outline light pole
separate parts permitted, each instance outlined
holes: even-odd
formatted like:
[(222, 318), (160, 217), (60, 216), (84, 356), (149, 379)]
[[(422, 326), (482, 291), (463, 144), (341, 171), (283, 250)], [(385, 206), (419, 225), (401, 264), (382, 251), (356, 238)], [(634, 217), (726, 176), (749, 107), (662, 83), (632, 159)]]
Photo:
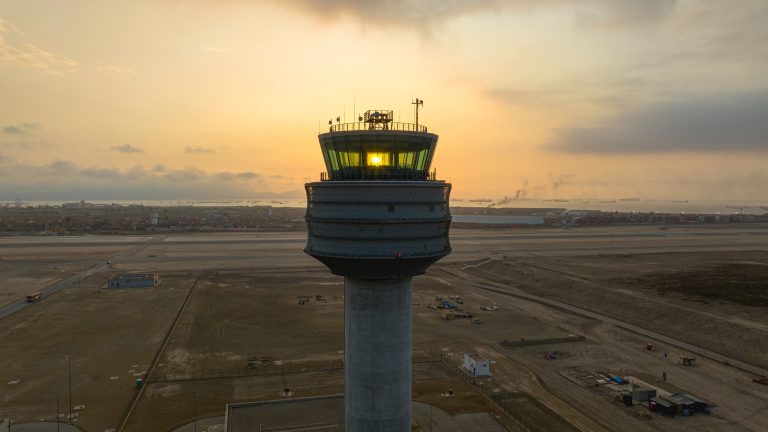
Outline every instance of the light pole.
[(194, 427), (194, 432), (197, 432), (198, 430), (197, 418), (196, 409), (196, 392), (193, 392), (193, 407)]
[(68, 355), (68, 376), (69, 408), (69, 423), (72, 424), (72, 386), (71, 363), (71, 357), (72, 356)]

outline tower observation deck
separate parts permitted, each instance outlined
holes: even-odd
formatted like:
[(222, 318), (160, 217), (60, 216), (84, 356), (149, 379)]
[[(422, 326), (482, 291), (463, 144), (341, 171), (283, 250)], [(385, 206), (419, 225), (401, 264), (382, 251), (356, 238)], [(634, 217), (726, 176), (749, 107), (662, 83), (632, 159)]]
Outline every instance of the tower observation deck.
[(394, 123), (392, 111), (370, 110), (356, 123), (330, 125), (328, 132), (318, 135), (326, 167), (320, 181), (306, 183), (308, 239), (305, 252), (322, 262), (334, 273), (345, 277), (345, 412), (347, 432), (410, 431), (411, 418), (412, 294), (411, 277), (424, 273), (428, 267), (451, 252), (448, 234), (451, 218), (449, 207), (450, 184), (436, 179), (435, 171), (430, 171), (438, 137), (419, 124)]

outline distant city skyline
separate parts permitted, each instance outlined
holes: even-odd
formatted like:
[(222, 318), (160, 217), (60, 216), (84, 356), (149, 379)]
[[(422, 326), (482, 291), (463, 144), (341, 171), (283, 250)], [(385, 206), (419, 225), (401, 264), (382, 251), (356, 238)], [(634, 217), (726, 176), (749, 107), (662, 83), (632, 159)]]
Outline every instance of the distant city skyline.
[(413, 122), (412, 98), (425, 100), (419, 120), (441, 136), (434, 164), (440, 177), (453, 182), (455, 197), (596, 198), (768, 200), (768, 25), (768, 3), (758, 0), (586, 0), (581, 2), (520, 0), (355, 2), (347, 1), (274, 0), (61, 2), (0, 2), (0, 201), (43, 200), (301, 198), (304, 181), (318, 178), (323, 168), (315, 135), (337, 116), (350, 121), (367, 109), (393, 109), (400, 120)]

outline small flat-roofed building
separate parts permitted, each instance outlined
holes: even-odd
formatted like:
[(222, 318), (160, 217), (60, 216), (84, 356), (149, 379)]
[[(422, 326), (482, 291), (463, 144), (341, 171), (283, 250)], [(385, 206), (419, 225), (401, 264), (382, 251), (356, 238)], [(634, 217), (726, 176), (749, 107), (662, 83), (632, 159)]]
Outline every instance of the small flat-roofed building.
[(701, 412), (708, 413), (709, 409), (708, 404), (687, 393), (676, 393), (665, 397), (666, 400), (677, 406), (680, 412), (687, 410), (690, 412)]
[(490, 376), (490, 361), (476, 353), (465, 353), (464, 358), (464, 368), (473, 376), (479, 377), (484, 376)]
[(666, 400), (659, 398), (654, 397), (649, 399), (648, 404), (649, 411), (658, 413), (665, 416), (674, 416), (677, 412), (677, 406), (670, 402)]
[(159, 275), (155, 273), (153, 274), (120, 274), (111, 276), (108, 280), (107, 287), (110, 288), (129, 288), (152, 287), (156, 286), (159, 282)]
[(637, 387), (633, 389), (633, 400), (640, 402), (646, 402), (650, 399), (656, 397), (657, 393), (655, 389), (651, 389), (645, 388)]

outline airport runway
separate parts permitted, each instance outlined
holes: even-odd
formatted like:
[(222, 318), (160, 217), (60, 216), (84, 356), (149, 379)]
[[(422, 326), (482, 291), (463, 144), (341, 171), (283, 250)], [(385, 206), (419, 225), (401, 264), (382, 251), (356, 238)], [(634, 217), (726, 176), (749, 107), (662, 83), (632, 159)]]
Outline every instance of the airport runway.
[[(319, 263), (302, 252), (306, 239), (306, 232), (254, 233), (239, 233), (174, 234), (150, 236), (19, 237), (0, 238), (0, 256), (12, 256), (34, 250), (66, 254), (75, 247), (80, 251), (89, 247), (118, 246), (133, 246), (128, 250), (111, 256), (111, 265), (104, 262), (53, 284), (41, 291), (43, 298), (69, 286), (78, 280), (107, 270), (124, 271), (176, 270), (210, 268), (238, 268), (253, 267), (261, 270), (288, 271), (312, 270), (323, 268)], [(565, 230), (549, 228), (477, 230), (473, 229), (456, 229), (451, 232), (452, 253), (443, 262), (460, 262), (502, 257), (598, 255), (685, 252), (700, 252), (768, 250), (768, 225), (733, 225), (691, 226), (687, 225), (666, 228), (642, 226), (579, 228)], [(0, 319), (30, 305), (23, 299), (0, 308)]]
[[(477, 230), (454, 230), (451, 234), (452, 253), (443, 261), (458, 262), (505, 256), (555, 256), (629, 254), (647, 253), (764, 250), (768, 249), (768, 228), (698, 229), (675, 230), (639, 229), (633, 227), (624, 229), (584, 229), (562, 230), (554, 229), (481, 231)], [(201, 262), (206, 266), (253, 266), (261, 268), (320, 267), (316, 262), (301, 252), (305, 242), (305, 233), (286, 233), (258, 234), (248, 233), (241, 236), (228, 234), (212, 238), (207, 235), (198, 236), (170, 237), (147, 248), (144, 254), (132, 254), (117, 262), (133, 268), (144, 264), (187, 266)]]

